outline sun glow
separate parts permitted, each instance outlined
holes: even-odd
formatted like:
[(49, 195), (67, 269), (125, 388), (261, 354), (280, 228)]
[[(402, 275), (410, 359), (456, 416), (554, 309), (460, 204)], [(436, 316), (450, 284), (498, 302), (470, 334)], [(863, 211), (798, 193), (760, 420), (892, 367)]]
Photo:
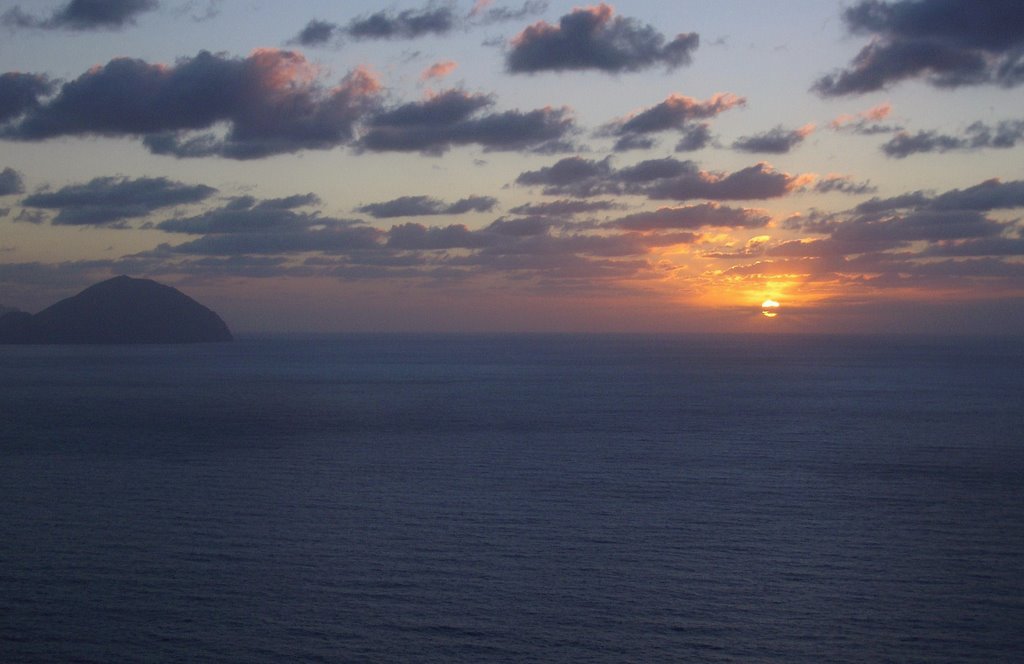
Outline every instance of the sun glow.
[(779, 302), (769, 298), (764, 300), (761, 304), (762, 315), (768, 318), (773, 318), (777, 316), (779, 311), (780, 306)]

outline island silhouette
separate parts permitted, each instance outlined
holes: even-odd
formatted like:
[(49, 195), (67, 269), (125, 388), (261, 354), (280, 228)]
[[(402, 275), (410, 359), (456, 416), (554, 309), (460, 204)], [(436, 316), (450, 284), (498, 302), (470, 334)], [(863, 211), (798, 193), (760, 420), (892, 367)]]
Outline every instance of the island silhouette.
[(164, 344), (232, 341), (233, 337), (224, 321), (214, 312), (178, 290), (149, 279), (134, 278), (122, 275), (93, 285), (73, 296), (60, 301), (34, 315), (20, 311), (9, 311), (0, 315), (0, 344)]

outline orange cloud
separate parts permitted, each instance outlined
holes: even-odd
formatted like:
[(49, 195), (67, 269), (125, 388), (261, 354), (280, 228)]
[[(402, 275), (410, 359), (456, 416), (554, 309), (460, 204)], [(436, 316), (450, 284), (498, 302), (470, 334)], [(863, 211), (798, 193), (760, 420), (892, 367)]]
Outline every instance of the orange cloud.
[(436, 63), (424, 70), (420, 77), (422, 81), (441, 78), (448, 75), (458, 67), (457, 63), (453, 61), (449, 60)]
[(843, 114), (834, 119), (830, 124), (831, 129), (838, 129), (855, 122), (876, 122), (884, 119), (889, 116), (892, 110), (891, 104), (887, 102), (854, 114)]

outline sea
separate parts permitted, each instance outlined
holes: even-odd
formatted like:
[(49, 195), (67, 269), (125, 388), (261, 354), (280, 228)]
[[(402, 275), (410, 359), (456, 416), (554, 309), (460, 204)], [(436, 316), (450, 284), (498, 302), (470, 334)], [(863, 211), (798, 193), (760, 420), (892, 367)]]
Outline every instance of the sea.
[(238, 339), (235, 343), (168, 346), (0, 346), (0, 658), (1, 662), (1019, 662), (1024, 655), (1024, 339), (902, 336), (364, 335)]

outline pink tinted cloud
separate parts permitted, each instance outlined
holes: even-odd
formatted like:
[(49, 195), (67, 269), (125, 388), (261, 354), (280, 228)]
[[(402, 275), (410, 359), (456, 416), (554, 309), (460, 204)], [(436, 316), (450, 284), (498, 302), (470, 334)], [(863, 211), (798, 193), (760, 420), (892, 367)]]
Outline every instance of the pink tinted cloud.
[(433, 64), (422, 72), (420, 79), (424, 81), (443, 78), (448, 75), (458, 67), (457, 63), (451, 60), (447, 60)]
[(890, 102), (886, 102), (868, 109), (852, 114), (842, 114), (834, 119), (830, 124), (831, 129), (839, 129), (851, 124), (877, 122), (883, 120), (891, 114), (892, 108)]

